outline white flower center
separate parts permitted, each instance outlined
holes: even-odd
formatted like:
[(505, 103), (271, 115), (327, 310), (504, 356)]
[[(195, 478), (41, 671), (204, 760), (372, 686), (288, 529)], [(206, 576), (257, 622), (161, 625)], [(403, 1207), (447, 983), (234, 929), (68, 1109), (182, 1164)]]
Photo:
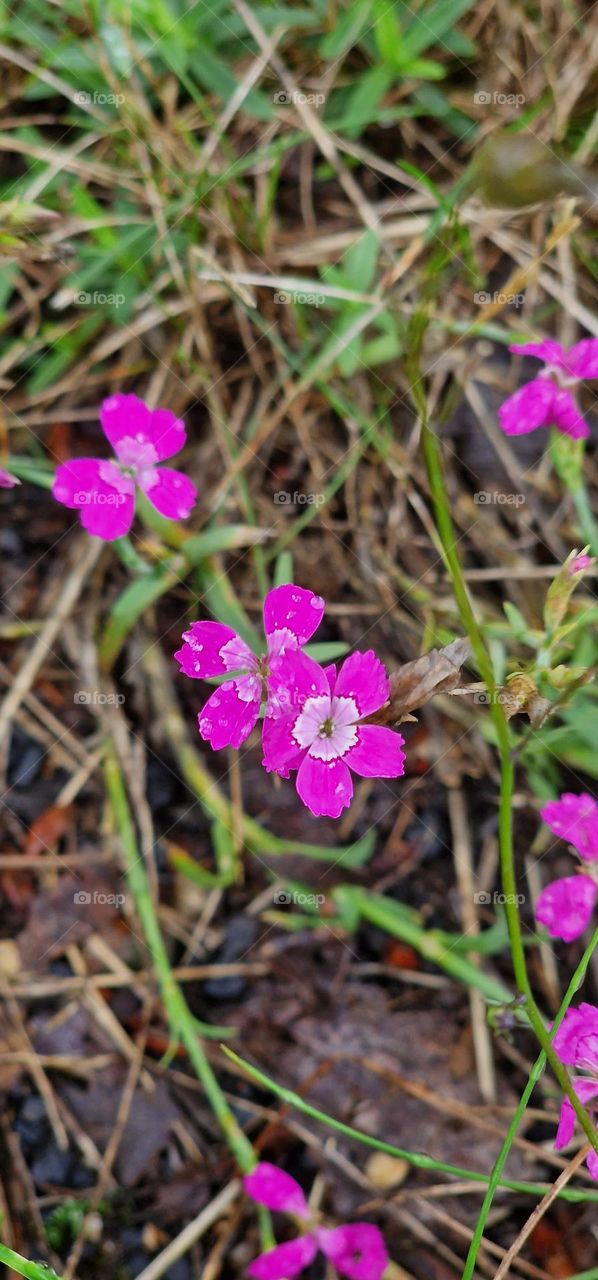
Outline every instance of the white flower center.
[(332, 697), (328, 695), (318, 695), (307, 699), (296, 721), (292, 731), (293, 736), (301, 748), (308, 749), (311, 756), (319, 760), (328, 761), (343, 757), (357, 741), (357, 732), (356, 723), (359, 719), (359, 711), (354, 699), (350, 697)]

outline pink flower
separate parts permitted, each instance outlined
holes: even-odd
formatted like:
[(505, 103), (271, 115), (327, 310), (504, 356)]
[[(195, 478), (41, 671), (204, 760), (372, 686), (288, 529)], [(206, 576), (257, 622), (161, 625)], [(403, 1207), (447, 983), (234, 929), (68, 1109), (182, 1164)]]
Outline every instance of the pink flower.
[(183, 673), (192, 678), (209, 678), (235, 671), (235, 678), (222, 683), (207, 701), (198, 717), (200, 735), (217, 750), (227, 746), (240, 747), (257, 723), (262, 697), (267, 696), (267, 716), (276, 717), (291, 698), (297, 680), (302, 677), (302, 688), (312, 669), (320, 670), (300, 649), (316, 631), (324, 613), (325, 601), (308, 590), (289, 583), (269, 591), (264, 601), (263, 618), (267, 644), (265, 656), (257, 657), (242, 638), (232, 628), (217, 622), (195, 622), (183, 635), (184, 645), (174, 654)]
[(570, 942), (579, 937), (585, 930), (590, 922), (598, 894), (598, 886), (591, 877), (583, 875), (574, 875), (553, 881), (539, 895), (535, 909), (536, 919), (545, 926), (551, 937)]
[(553, 1039), (553, 1046), (563, 1063), (574, 1066), (579, 1069), (598, 1072), (598, 1007), (584, 1002), (577, 1008), (567, 1011)]
[(580, 573), (594, 566), (596, 562), (595, 557), (591, 557), (586, 554), (580, 554), (574, 558), (569, 567), (569, 574), (574, 575)]
[(589, 436), (589, 427), (578, 408), (570, 388), (579, 382), (598, 378), (598, 339), (585, 339), (567, 351), (557, 342), (551, 340), (512, 346), (508, 350), (520, 355), (530, 355), (544, 362), (546, 367), (539, 376), (523, 386), (503, 403), (499, 410), (499, 419), (504, 432), (511, 435), (527, 433), (538, 427), (554, 426), (563, 433), (575, 439)]
[(22, 483), (19, 479), (0, 467), (0, 487), (11, 488)]
[(166, 409), (152, 410), (134, 395), (118, 394), (104, 400), (100, 409), (100, 419), (104, 432), (116, 455), (116, 460), (84, 457), (70, 460), (57, 468), (52, 492), (57, 501), (72, 509), (80, 510), (82, 526), (91, 534), (108, 541), (124, 536), (130, 529), (134, 515), (136, 485), (140, 488), (160, 514), (170, 519), (183, 519), (188, 517), (197, 499), (197, 489), (183, 473), (156, 464), (180, 451), (186, 442), (185, 425)]
[(351, 770), (363, 777), (397, 777), (404, 773), (403, 737), (392, 729), (363, 723), (363, 719), (381, 708), (389, 698), (390, 688), (384, 667), (372, 651), (355, 653), (345, 660), (338, 674), (334, 665), (325, 670), (311, 662), (307, 674), (299, 673), (295, 691), (295, 710), (265, 721), (263, 735), (264, 767), (287, 778), (291, 769), (298, 769), (296, 791), (314, 816), (338, 817), (344, 808), (349, 806), (353, 792)]
[(328, 1258), (340, 1275), (352, 1280), (380, 1280), (389, 1260), (381, 1233), (375, 1225), (363, 1223), (355, 1223), (333, 1229), (325, 1229), (312, 1222), (308, 1204), (301, 1188), (294, 1178), (270, 1163), (264, 1162), (259, 1164), (251, 1174), (244, 1178), (245, 1190), (250, 1197), (273, 1211), (289, 1213), (307, 1227), (305, 1234), (258, 1257), (248, 1269), (248, 1274), (256, 1280), (290, 1280), (311, 1263), (319, 1250)]
[[(593, 1102), (598, 1095), (598, 1007), (583, 1002), (578, 1008), (568, 1010), (553, 1040), (553, 1045), (562, 1062), (588, 1072), (590, 1076), (576, 1077), (572, 1081), (575, 1092), (584, 1105)], [(573, 1136), (576, 1117), (570, 1099), (563, 1098), (558, 1127), (554, 1145), (557, 1150), (567, 1145)], [(591, 1176), (598, 1181), (598, 1155), (591, 1150), (586, 1161)]]
[[(538, 897), (535, 912), (537, 920), (545, 926), (551, 936), (569, 942), (580, 936), (589, 924), (598, 896), (598, 884), (591, 874), (571, 876), (556, 880), (547, 886)], [(563, 793), (557, 801), (549, 802), (541, 811), (541, 816), (554, 834), (572, 844), (581, 859), (590, 863), (598, 861), (598, 803), (588, 794)]]
[(554, 834), (573, 845), (583, 860), (588, 861), (598, 860), (598, 803), (588, 794), (563, 793), (557, 801), (549, 802), (541, 811), (541, 816)]

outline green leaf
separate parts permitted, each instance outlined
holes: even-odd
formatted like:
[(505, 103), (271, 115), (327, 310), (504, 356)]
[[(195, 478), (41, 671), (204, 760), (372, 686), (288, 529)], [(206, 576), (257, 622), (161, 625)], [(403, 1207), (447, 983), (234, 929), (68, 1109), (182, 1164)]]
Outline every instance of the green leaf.
[(104, 673), (111, 669), (129, 632), (144, 612), (181, 579), (190, 567), (181, 555), (172, 560), (167, 568), (163, 567), (136, 580), (125, 589), (112, 607), (108, 620), (99, 644), (99, 658), (100, 668)]

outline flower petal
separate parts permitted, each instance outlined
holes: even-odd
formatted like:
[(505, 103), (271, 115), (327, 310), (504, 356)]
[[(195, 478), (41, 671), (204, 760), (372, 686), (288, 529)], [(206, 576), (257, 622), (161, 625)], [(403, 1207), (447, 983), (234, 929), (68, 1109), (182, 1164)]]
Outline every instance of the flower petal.
[(589, 793), (563, 793), (557, 801), (549, 802), (541, 811), (540, 815), (554, 834), (573, 845), (583, 860), (592, 861), (598, 859), (598, 804)]
[(353, 1280), (380, 1280), (388, 1264), (389, 1259), (381, 1232), (375, 1225), (366, 1223), (352, 1223), (330, 1230), (320, 1229), (316, 1234), (318, 1243), (322, 1251), (341, 1275)]
[(355, 652), (342, 663), (334, 689), (335, 696), (350, 696), (356, 701), (360, 716), (368, 715), (380, 709), (389, 698), (390, 688), (384, 665), (371, 650), (366, 652)]
[[(243, 644), (232, 628), (214, 621), (193, 622), (189, 629), (183, 633), (183, 645), (173, 656), (179, 662), (181, 672), (191, 678), (209, 678), (224, 674), (231, 668), (221, 653), (222, 648), (231, 641), (236, 639)], [(246, 645), (248, 657), (252, 656)]]
[(141, 444), (151, 444), (158, 460), (164, 460), (179, 452), (186, 442), (186, 432), (184, 424), (170, 410), (162, 408), (151, 410), (143, 401), (133, 394), (118, 393), (103, 401), (100, 410), (100, 421), (105, 434), (118, 456), (120, 442), (125, 439), (132, 439)]
[(554, 1149), (558, 1150), (567, 1145), (571, 1140), (573, 1136), (575, 1128), (575, 1112), (571, 1103), (566, 1096), (562, 1103), (559, 1118), (559, 1122), (554, 1142)]
[(321, 622), (325, 607), (324, 600), (310, 591), (293, 584), (285, 584), (273, 589), (266, 595), (263, 610), (264, 629), (267, 637), (277, 630), (289, 629), (299, 645), (303, 645), (313, 634)]
[(225, 682), (209, 698), (198, 717), (199, 731), (203, 739), (209, 742), (215, 751), (228, 746), (239, 748), (254, 728), (259, 715), (260, 697), (247, 697), (251, 692), (255, 682), (254, 677), (246, 676), (237, 680)]
[(283, 654), (270, 662), (270, 674), (267, 680), (268, 696), (267, 714), (273, 717), (293, 711), (300, 711), (308, 698), (329, 693), (329, 688), (325, 672), (316, 662), (299, 649), (287, 650)]
[(560, 343), (549, 339), (536, 343), (514, 344), (509, 346), (509, 351), (517, 355), (527, 355), (539, 359), (546, 364), (562, 368), (567, 357), (567, 353)]
[(598, 1072), (598, 1007), (582, 1002), (578, 1008), (568, 1009), (553, 1039), (554, 1049), (564, 1063), (579, 1066), (592, 1065), (592, 1060)]
[(553, 401), (551, 421), (558, 430), (574, 439), (580, 439), (587, 438), (590, 433), (589, 427), (579, 410), (572, 394), (568, 389), (556, 387)]
[(187, 519), (197, 500), (197, 489), (188, 477), (179, 471), (168, 468), (153, 467), (141, 472), (138, 477), (138, 483), (151, 503), (160, 514), (169, 519)]
[(528, 433), (539, 427), (547, 426), (551, 420), (551, 415), (556, 387), (550, 378), (540, 377), (522, 386), (499, 407), (498, 415), (502, 429), (507, 435), (516, 435)]
[(566, 368), (571, 375), (580, 379), (589, 380), (598, 378), (598, 338), (583, 339), (570, 349), (566, 356)]
[(536, 919), (546, 927), (550, 936), (570, 942), (579, 937), (589, 924), (598, 894), (598, 885), (588, 876), (576, 875), (556, 880), (547, 886), (538, 897), (535, 910)]
[(300, 798), (314, 816), (327, 816), (333, 818), (339, 817), (343, 809), (349, 807), (353, 793), (353, 786), (350, 772), (344, 760), (336, 759), (325, 761), (313, 757), (308, 753), (304, 758), (299, 768), (297, 776), (297, 791)]
[(243, 1179), (245, 1191), (252, 1199), (273, 1211), (285, 1212), (305, 1219), (309, 1219), (309, 1208), (303, 1191), (300, 1185), (290, 1174), (270, 1162), (260, 1162), (252, 1172)]
[(258, 1257), (248, 1268), (248, 1275), (255, 1280), (291, 1280), (309, 1265), (313, 1260), (317, 1251), (317, 1245), (312, 1236), (306, 1235), (282, 1245)]
[(297, 717), (295, 712), (274, 718), (266, 717), (263, 723), (262, 739), (263, 755), (262, 764), (267, 772), (276, 772), (280, 777), (289, 778), (291, 769), (298, 769), (304, 757), (306, 751), (299, 747), (296, 740), (292, 735), (292, 730)]
[[(120, 475), (112, 463), (100, 459), (82, 458), (72, 460), (59, 466), (55, 474), (52, 491), (54, 498), (68, 508), (80, 510), (82, 526), (91, 534), (109, 542), (129, 532), (134, 516), (134, 487), (131, 480)], [(114, 478), (114, 485), (109, 482), (110, 478)]]
[(17, 485), (20, 485), (21, 481), (6, 470), (0, 468), (0, 487), (7, 488), (11, 488)]
[(598, 1156), (595, 1151), (591, 1150), (588, 1154), (586, 1161), (586, 1164), (591, 1176), (594, 1180), (598, 1180)]
[(357, 742), (343, 757), (346, 764), (360, 776), (369, 777), (391, 778), (403, 775), (405, 770), (405, 754), (401, 749), (404, 744), (404, 739), (399, 733), (389, 728), (370, 725), (360, 725), (357, 730), (358, 736)]
[[(565, 1097), (562, 1102), (557, 1132), (554, 1143), (554, 1148), (558, 1150), (567, 1145), (573, 1136), (576, 1119), (575, 1111), (569, 1099)], [(575, 1093), (584, 1106), (598, 1096), (598, 1081), (578, 1078), (572, 1081)]]

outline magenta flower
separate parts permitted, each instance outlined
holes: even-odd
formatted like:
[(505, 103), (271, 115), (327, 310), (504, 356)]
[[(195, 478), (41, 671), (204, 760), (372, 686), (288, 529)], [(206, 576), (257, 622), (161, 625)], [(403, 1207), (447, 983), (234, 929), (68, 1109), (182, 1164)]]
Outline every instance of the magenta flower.
[(567, 351), (554, 340), (510, 346), (509, 350), (515, 354), (532, 356), (545, 362), (545, 368), (538, 377), (523, 386), (503, 403), (498, 412), (501, 425), (506, 434), (515, 435), (527, 433), (538, 427), (554, 426), (563, 433), (575, 439), (586, 438), (589, 434), (589, 427), (579, 410), (571, 390), (580, 381), (598, 379), (598, 339), (585, 339)]
[(124, 536), (130, 529), (134, 515), (136, 485), (141, 489), (158, 512), (169, 519), (184, 519), (188, 517), (197, 499), (197, 489), (182, 472), (156, 465), (181, 450), (187, 440), (184, 424), (167, 409), (152, 410), (136, 396), (119, 393), (105, 400), (100, 407), (100, 419), (103, 430), (116, 455), (114, 460), (88, 457), (72, 459), (57, 468), (52, 492), (55, 499), (69, 508), (79, 510), (83, 527), (91, 534), (108, 541)]
[(270, 1163), (264, 1162), (259, 1164), (252, 1173), (244, 1178), (245, 1190), (252, 1199), (273, 1211), (289, 1213), (299, 1221), (306, 1229), (304, 1234), (259, 1256), (248, 1269), (248, 1274), (256, 1280), (291, 1280), (312, 1262), (319, 1250), (328, 1258), (340, 1275), (352, 1280), (380, 1280), (389, 1260), (381, 1233), (375, 1225), (364, 1223), (354, 1223), (332, 1229), (324, 1229), (311, 1220), (310, 1210), (303, 1191), (294, 1178)]
[(569, 572), (572, 576), (583, 572), (587, 569), (592, 568), (596, 562), (595, 557), (591, 557), (586, 554), (580, 554), (574, 558), (569, 567)]
[(571, 942), (582, 934), (590, 922), (598, 895), (598, 885), (591, 877), (584, 875), (574, 875), (552, 881), (538, 896), (535, 909), (536, 919), (545, 926), (551, 937)]
[(22, 483), (19, 479), (0, 467), (0, 487), (11, 488)]
[(372, 651), (355, 653), (345, 660), (337, 675), (334, 665), (325, 670), (313, 662), (305, 675), (299, 672), (296, 684), (294, 709), (264, 723), (263, 740), (265, 768), (288, 778), (290, 770), (298, 769), (296, 786), (300, 798), (315, 816), (339, 817), (343, 809), (349, 806), (353, 793), (351, 770), (363, 777), (397, 777), (404, 773), (405, 755), (401, 749), (404, 744), (402, 736), (389, 728), (363, 723), (363, 719), (380, 709), (389, 699), (390, 687), (384, 667)]
[[(571, 1081), (580, 1101), (586, 1105), (598, 1097), (598, 1007), (583, 1002), (578, 1008), (568, 1010), (553, 1040), (554, 1048), (563, 1063), (588, 1072), (588, 1076), (578, 1076)], [(563, 1098), (558, 1127), (554, 1145), (557, 1150), (567, 1145), (573, 1136), (576, 1118), (573, 1107), (568, 1098)], [(591, 1176), (598, 1181), (598, 1155), (591, 1150), (586, 1161)]]
[(291, 700), (297, 680), (304, 686), (312, 669), (320, 670), (301, 650), (319, 626), (325, 607), (322, 597), (293, 584), (287, 584), (271, 590), (264, 600), (263, 616), (267, 652), (259, 658), (232, 628), (217, 622), (195, 622), (183, 635), (184, 645), (173, 655), (180, 662), (180, 670), (189, 677), (203, 679), (234, 672), (236, 677), (221, 684), (207, 701), (198, 718), (200, 735), (216, 750), (227, 746), (240, 747), (257, 723), (262, 697), (267, 697), (267, 716), (276, 717)]
[[(550, 936), (571, 942), (582, 934), (590, 922), (598, 895), (598, 884), (592, 874), (579, 874), (555, 880), (542, 891), (537, 900), (535, 911), (537, 920), (546, 927)], [(588, 793), (563, 793), (557, 801), (550, 802), (541, 810), (541, 816), (554, 834), (570, 843), (576, 850), (580, 858), (587, 863), (598, 862), (598, 804)]]
[(567, 1011), (553, 1039), (553, 1046), (563, 1063), (588, 1071), (595, 1070), (598, 1075), (598, 1007), (583, 1002), (578, 1008)]
[(598, 803), (588, 794), (563, 793), (557, 801), (549, 802), (541, 811), (541, 816), (554, 834), (572, 844), (584, 861), (598, 861)]

